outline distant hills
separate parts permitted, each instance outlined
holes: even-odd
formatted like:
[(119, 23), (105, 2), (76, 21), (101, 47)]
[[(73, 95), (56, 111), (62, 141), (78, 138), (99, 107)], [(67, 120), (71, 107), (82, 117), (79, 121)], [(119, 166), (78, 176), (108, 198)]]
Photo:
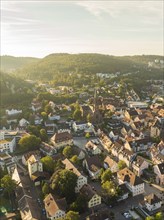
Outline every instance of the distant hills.
[(92, 74), (100, 72), (105, 73), (114, 73), (119, 72), (123, 73), (126, 72), (135, 71), (139, 69), (147, 68), (148, 62), (152, 62), (156, 59), (163, 59), (162, 56), (151, 55), (133, 56), (121, 56), (123, 57), (98, 54), (86, 53), (80, 54), (55, 53), (57, 54), (51, 54), (42, 59), (26, 57), (19, 57), (1, 56), (2, 64), (1, 69), (5, 69), (6, 71), (15, 69), (16, 75), (21, 77), (25, 79), (48, 80), (53, 79), (58, 76), (72, 74)]
[(29, 64), (37, 62), (39, 59), (40, 58), (26, 57), (18, 57), (10, 56), (4, 55), (6, 56), (0, 56), (0, 69), (5, 72), (12, 72), (20, 68), (22, 68), (28, 65)]

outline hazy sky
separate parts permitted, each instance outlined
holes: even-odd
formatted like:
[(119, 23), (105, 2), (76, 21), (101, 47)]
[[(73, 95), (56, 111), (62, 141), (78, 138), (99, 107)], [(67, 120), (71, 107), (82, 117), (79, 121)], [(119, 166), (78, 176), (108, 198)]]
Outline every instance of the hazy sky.
[(89, 1), (85, 0), (77, 1), (55, 1), (30, 1), (20, 0), (16, 1), (12, 0), (1, 0), (1, 55), (28, 56), (43, 57), (51, 53), (65, 52), (70, 53), (82, 53), (84, 52), (110, 54), (114, 55), (153, 54), (159, 54), (163, 55), (163, 22), (164, 16), (163, 8), (164, 4), (163, 0), (143, 1), (138, 0), (136, 1), (132, 0), (128, 1), (124, 0)]

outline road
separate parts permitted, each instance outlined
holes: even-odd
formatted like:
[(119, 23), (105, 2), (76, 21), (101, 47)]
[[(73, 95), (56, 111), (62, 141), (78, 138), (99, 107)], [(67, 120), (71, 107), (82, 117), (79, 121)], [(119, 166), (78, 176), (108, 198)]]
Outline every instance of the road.
[(147, 195), (151, 193), (155, 193), (158, 197), (159, 196), (161, 195), (161, 191), (158, 189), (154, 187), (149, 185), (150, 184), (145, 183), (145, 191), (144, 195), (140, 195), (133, 197), (131, 197), (124, 201), (122, 201), (116, 206), (110, 209), (115, 213), (115, 219), (118, 220), (125, 220), (125, 217), (120, 213), (122, 213), (129, 210), (131, 207), (135, 207), (139, 205), (139, 202), (143, 200), (145, 195)]
[(80, 148), (83, 149), (85, 149), (86, 142), (87, 143), (89, 140), (98, 139), (94, 137), (92, 139), (92, 137), (88, 139), (87, 139), (84, 137), (73, 137), (74, 145), (75, 145)]

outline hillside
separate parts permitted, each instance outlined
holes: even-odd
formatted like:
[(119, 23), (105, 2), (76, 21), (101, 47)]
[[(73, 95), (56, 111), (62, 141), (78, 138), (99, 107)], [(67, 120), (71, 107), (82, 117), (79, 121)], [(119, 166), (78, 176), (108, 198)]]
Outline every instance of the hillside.
[(44, 80), (49, 80), (56, 79), (56, 77), (61, 77), (61, 73), (66, 76), (70, 73), (91, 74), (101, 72), (105, 73), (126, 72), (138, 70), (138, 69), (147, 67), (148, 61), (154, 61), (154, 59), (163, 59), (159, 56), (145, 56), (147, 55), (139, 56), (128, 56), (120, 57), (98, 54), (68, 54), (62, 53), (64, 54), (51, 54), (40, 60), (16, 72), (20, 76), (24, 78)]
[(26, 57), (21, 57), (5, 56), (0, 56), (0, 69), (5, 72), (11, 72), (17, 70), (17, 69), (25, 67), (26, 65), (34, 63), (38, 61), (39, 59), (40, 58)]
[(26, 100), (33, 95), (32, 89), (32, 85), (22, 79), (18, 78), (19, 77), (12, 76), (6, 73), (4, 73), (0, 71), (0, 95), (1, 93), (0, 99), (1, 97), (0, 107), (3, 108), (5, 104), (6, 105), (10, 105), (13, 104), (18, 105), (18, 103), (23, 103), (24, 101), (28, 101)]

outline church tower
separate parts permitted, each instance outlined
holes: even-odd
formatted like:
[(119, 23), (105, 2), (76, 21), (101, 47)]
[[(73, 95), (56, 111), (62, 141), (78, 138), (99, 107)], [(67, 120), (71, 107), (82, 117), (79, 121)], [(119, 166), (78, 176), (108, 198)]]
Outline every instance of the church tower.
[(102, 119), (103, 119), (102, 115), (99, 109), (99, 104), (97, 95), (97, 91), (95, 88), (94, 97), (94, 101), (93, 114), (92, 123), (96, 125), (101, 124), (102, 123)]

